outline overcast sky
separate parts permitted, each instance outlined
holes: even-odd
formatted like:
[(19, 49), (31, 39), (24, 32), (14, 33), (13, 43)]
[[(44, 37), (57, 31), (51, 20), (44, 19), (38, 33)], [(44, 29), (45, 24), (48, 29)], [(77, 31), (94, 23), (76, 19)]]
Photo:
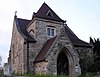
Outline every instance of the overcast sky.
[(37, 11), (44, 2), (45, 1), (57, 14), (57, 15), (61, 17), (62, 19), (67, 21), (67, 24), (79, 38), (87, 42), (89, 42), (89, 38), (90, 36), (94, 38), (100, 38), (100, 0), (4, 0), (0, 1), (0, 56), (2, 56), (3, 62), (7, 62), (8, 54), (10, 48), (11, 38), (13, 22), (15, 11), (17, 11), (17, 16), (18, 18), (31, 19), (33, 12), (37, 12)]

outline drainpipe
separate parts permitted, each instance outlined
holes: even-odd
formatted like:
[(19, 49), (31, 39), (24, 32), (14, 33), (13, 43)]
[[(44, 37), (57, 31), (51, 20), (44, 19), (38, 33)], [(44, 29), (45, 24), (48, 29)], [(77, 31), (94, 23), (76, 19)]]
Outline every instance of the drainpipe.
[(30, 73), (29, 64), (29, 43), (35, 43), (37, 41), (33, 40), (35, 41), (31, 41), (27, 40), (26, 45), (27, 43), (27, 52), (26, 50), (27, 54), (26, 56), (27, 58), (27, 62), (26, 64), (27, 72), (25, 73), (29, 74)]
[(29, 74), (29, 42), (27, 42), (27, 74)]

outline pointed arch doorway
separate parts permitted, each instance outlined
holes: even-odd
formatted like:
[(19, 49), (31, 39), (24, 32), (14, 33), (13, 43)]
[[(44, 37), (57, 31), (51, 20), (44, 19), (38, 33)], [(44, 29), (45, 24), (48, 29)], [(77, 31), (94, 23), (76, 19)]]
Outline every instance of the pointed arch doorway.
[(57, 61), (57, 75), (69, 75), (69, 61), (67, 56), (64, 50), (62, 50), (58, 56)]

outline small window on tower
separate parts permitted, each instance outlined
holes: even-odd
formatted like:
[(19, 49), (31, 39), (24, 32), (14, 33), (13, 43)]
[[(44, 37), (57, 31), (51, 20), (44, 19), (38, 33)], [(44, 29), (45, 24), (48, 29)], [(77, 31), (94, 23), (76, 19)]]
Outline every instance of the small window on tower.
[(47, 27), (47, 36), (52, 37), (56, 35), (56, 31), (55, 27)]
[(53, 15), (51, 11), (49, 9), (46, 15), (46, 16), (51, 17), (53, 17)]

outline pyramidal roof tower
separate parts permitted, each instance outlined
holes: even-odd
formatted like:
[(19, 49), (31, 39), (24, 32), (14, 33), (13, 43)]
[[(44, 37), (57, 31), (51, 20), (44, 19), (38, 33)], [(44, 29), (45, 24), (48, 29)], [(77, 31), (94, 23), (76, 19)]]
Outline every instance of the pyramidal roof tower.
[(48, 5), (44, 2), (40, 8), (37, 12), (37, 14), (36, 12), (33, 16), (38, 18), (49, 19), (47, 20), (52, 20), (60, 22), (66, 22), (60, 18)]

